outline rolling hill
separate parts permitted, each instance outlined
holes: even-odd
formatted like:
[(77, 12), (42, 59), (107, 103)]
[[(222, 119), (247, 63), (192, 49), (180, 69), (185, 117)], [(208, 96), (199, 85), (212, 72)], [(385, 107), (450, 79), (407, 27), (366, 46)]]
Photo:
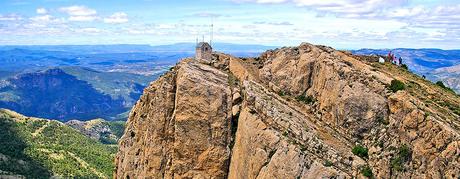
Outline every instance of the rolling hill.
[(27, 117), (12, 111), (0, 109), (0, 150), (0, 178), (11, 177), (42, 178), (58, 177), (59, 178), (110, 178), (113, 170), (113, 158), (116, 151), (117, 147), (112, 145), (104, 145), (84, 135), (78, 131), (58, 121)]

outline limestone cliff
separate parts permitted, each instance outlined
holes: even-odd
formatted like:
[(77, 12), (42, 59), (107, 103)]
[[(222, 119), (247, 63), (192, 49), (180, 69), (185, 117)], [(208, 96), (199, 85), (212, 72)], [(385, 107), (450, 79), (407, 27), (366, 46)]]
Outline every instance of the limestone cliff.
[[(387, 178), (460, 178), (460, 97), (391, 64), (379, 64), (363, 56), (356, 56), (327, 47), (304, 43), (297, 47), (284, 48), (268, 51), (256, 58), (238, 58), (219, 53), (213, 54), (213, 61), (204, 63), (191, 59), (184, 59), (172, 70), (149, 86), (131, 112), (116, 160), (115, 178), (298, 178), (362, 178), (366, 177)], [(397, 80), (406, 84), (403, 90), (392, 90), (390, 84)]]

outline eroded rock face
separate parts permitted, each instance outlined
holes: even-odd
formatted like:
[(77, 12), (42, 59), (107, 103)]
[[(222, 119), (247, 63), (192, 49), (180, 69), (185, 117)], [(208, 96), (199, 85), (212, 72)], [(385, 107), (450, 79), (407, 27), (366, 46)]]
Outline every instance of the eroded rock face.
[[(178, 64), (173, 71), (168, 73), (148, 87), (130, 115), (125, 135), (121, 140), (119, 152), (116, 159), (117, 165), (116, 178), (184, 178), (233, 178), (237, 179), (268, 178), (363, 178), (363, 169), (367, 167), (375, 178), (460, 178), (460, 155), (459, 118), (448, 108), (430, 106), (425, 98), (416, 95), (415, 90), (429, 91), (432, 95), (438, 90), (411, 74), (391, 71), (388, 66), (373, 67), (372, 62), (358, 60), (348, 54), (326, 47), (304, 43), (299, 46), (269, 51), (254, 59), (241, 59), (222, 54), (214, 54), (210, 63), (206, 64), (187, 59)], [(415, 86), (395, 93), (387, 87), (394, 78)], [(368, 156), (359, 157), (351, 151), (358, 144), (368, 149)], [(450, 97), (449, 104), (460, 100), (456, 97)]]
[(220, 71), (209, 66), (186, 60), (177, 66), (175, 70), (166, 74), (148, 87), (130, 115), (125, 134), (121, 140), (119, 152), (116, 159), (117, 167), (116, 178), (189, 178), (193, 177), (202, 178), (224, 178), (227, 174), (230, 151), (228, 147), (230, 140), (230, 126), (232, 94), (227, 82), (227, 75)]

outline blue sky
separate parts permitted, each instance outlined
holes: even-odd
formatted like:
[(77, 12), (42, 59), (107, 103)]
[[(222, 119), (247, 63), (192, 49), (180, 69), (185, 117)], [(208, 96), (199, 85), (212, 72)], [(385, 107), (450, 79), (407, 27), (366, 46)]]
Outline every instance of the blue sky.
[(221, 42), (286, 46), (297, 45), (303, 42), (328, 45), (340, 49), (375, 48), (394, 48), (398, 47), (460, 49), (460, 3), (456, 0), (323, 0), (180, 0), (110, 0), (85, 0), (81, 1), (69, 0), (0, 0), (0, 45), (69, 44), (150, 44), (154, 45), (184, 42), (193, 42), (204, 35), (209, 40), (210, 23), (214, 21), (214, 42)]

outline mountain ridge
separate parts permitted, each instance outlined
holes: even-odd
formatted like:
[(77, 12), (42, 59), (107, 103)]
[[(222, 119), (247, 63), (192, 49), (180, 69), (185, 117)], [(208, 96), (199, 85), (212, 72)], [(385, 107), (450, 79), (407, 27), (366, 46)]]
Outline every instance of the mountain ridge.
[(116, 161), (115, 178), (194, 178), (331, 178), (371, 177), (384, 178), (455, 178), (459, 177), (460, 109), (458, 96), (395, 65), (378, 63), (378, 59), (367, 56), (355, 56), (327, 47), (304, 43), (297, 47), (287, 47), (267, 51), (255, 58), (238, 58), (220, 53), (214, 53), (210, 63), (192, 59), (185, 59), (145, 89), (144, 93), (129, 115), (125, 133), (121, 139)]
[(108, 119), (123, 118), (123, 116), (117, 116), (129, 110), (141, 94), (143, 89), (152, 80), (156, 79), (158, 76), (147, 76), (117, 72), (101, 72), (87, 68), (77, 67), (63, 67), (61, 68), (54, 68), (32, 73), (23, 73), (0, 81), (0, 107), (12, 109), (27, 115), (64, 120), (75, 119), (92, 119), (100, 117)]

